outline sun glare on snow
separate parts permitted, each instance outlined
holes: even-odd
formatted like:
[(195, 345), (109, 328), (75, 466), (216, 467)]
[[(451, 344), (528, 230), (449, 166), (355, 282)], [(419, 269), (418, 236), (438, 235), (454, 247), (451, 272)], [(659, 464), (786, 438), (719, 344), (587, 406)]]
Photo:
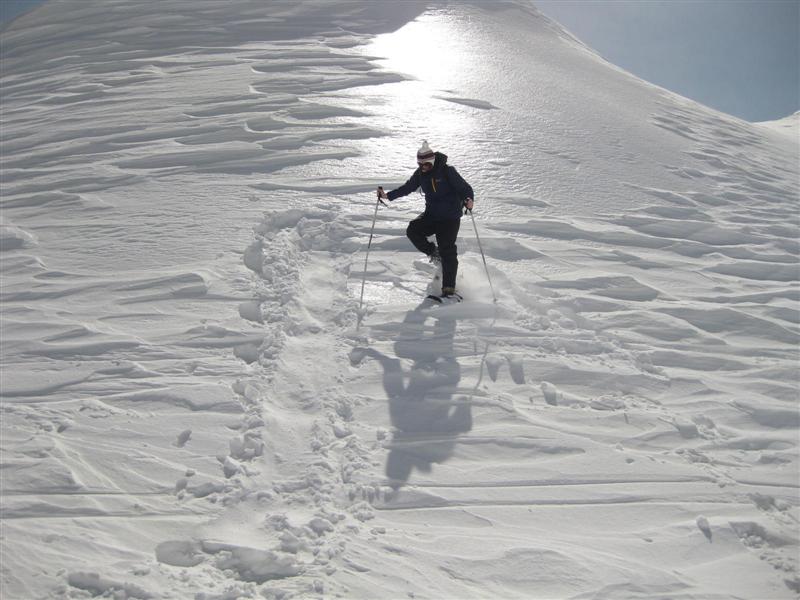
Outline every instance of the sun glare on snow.
[(424, 14), (395, 32), (377, 36), (372, 44), (367, 48), (367, 52), (375, 56), (385, 57), (385, 68), (405, 74), (419, 80), (446, 85), (454, 83), (458, 73), (463, 73), (466, 65), (464, 54), (459, 47), (466, 34), (458, 18), (443, 11), (433, 11)]
[(391, 93), (386, 96), (388, 112), (402, 127), (405, 134), (412, 137), (429, 138), (438, 145), (453, 145), (457, 140), (471, 139), (475, 123), (463, 106), (456, 104), (477, 76), (470, 66), (474, 61), (470, 40), (479, 34), (463, 13), (457, 14), (444, 9), (427, 12), (395, 32), (379, 35), (364, 50), (365, 54), (379, 58), (378, 64), (389, 71), (402, 74), (409, 80), (392, 85)]

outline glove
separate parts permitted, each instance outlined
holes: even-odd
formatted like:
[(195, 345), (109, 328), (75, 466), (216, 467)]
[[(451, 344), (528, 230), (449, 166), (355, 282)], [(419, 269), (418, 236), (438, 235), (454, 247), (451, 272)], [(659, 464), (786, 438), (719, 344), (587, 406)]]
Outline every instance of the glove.
[(471, 211), (473, 208), (474, 202), (472, 198), (467, 198), (464, 203), (464, 207), (468, 210)]
[(381, 186), (379, 186), (377, 190), (378, 196), (380, 199), (387, 200), (388, 198), (387, 194), (385, 192)]

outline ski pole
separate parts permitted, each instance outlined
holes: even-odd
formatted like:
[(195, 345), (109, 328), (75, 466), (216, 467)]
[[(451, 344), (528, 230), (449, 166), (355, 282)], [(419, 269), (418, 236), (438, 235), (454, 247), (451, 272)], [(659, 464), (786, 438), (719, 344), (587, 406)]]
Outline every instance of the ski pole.
[(489, 272), (487, 263), (478, 232), (476, 224), (473, 213), (471, 209), (465, 209), (465, 213), (467, 212), (470, 214), (474, 230), (481, 254), (483, 262), (492, 294), (494, 303), (496, 303), (497, 299), (494, 291)]
[(360, 295), (359, 308), (359, 325), (360, 323), (360, 315), (363, 304), (364, 286), (365, 286), (366, 274), (369, 253), (373, 236), (378, 210), (380, 204), (387, 205), (381, 200), (380, 193), (384, 190), (380, 186), (378, 189), (374, 215), (370, 232), (369, 240), (365, 258), (363, 275)]

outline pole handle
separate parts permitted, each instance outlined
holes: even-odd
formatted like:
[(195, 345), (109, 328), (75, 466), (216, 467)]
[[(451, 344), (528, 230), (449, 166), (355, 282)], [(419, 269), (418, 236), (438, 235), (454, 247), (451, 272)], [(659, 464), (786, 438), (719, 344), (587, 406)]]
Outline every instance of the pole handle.
[(378, 202), (384, 206), (388, 208), (388, 205), (384, 202), (383, 201), (381, 197), (381, 193), (383, 192), (383, 188), (382, 186), (378, 186), (377, 195)]

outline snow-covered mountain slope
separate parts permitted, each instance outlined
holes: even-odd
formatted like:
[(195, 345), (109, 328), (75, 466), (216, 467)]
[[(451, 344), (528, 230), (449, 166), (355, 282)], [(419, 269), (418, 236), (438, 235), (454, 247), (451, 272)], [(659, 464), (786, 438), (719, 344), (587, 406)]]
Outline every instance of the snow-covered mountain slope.
[(758, 125), (769, 128), (775, 131), (783, 133), (793, 139), (796, 144), (800, 138), (800, 110), (784, 118), (773, 121), (762, 122)]
[[(2, 598), (668, 598), (792, 598), (798, 593), (798, 298), (798, 140), (727, 116), (642, 82), (604, 61), (524, 2), (394, 3), (164, 0), (156, 4), (109, 0), (102, 3), (49, 2), (2, 31), (2, 541)], [(467, 301), (438, 310), (421, 303), (432, 276), (404, 236), (406, 222), (422, 208), (416, 195), (379, 209), (366, 271), (364, 267), (378, 184), (393, 188), (409, 175), (422, 138), (445, 153), (476, 190), (475, 221), (498, 302), (494, 303), (471, 220), (462, 221), (460, 287)]]

